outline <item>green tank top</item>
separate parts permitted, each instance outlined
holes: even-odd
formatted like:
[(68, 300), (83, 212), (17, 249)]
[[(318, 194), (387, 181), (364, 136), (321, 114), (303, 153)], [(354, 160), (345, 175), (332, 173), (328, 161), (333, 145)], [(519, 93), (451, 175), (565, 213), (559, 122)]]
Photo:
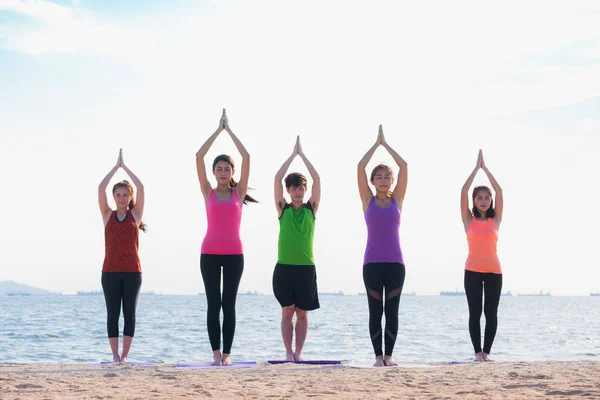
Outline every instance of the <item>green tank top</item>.
[(298, 209), (296, 209), (289, 204), (285, 205), (283, 212), (279, 220), (280, 226), (278, 245), (278, 263), (282, 264), (314, 266), (313, 247), (314, 237), (315, 217), (310, 203), (307, 203)]

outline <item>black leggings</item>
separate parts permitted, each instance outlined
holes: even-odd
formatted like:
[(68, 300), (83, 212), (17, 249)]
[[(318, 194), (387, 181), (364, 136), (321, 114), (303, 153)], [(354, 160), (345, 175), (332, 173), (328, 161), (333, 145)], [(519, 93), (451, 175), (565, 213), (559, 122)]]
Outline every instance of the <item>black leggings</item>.
[[(405, 278), (405, 265), (398, 263), (369, 263), (363, 266), (363, 278), (367, 294), (369, 310), (369, 330), (374, 351), (376, 356), (382, 356), (382, 330), (381, 323), (384, 311), (386, 319), (385, 324), (385, 355), (391, 356), (393, 351), (398, 330), (398, 314), (400, 298)], [(385, 307), (383, 301), (383, 294), (385, 288)]]
[(109, 338), (119, 337), (119, 330), (118, 326), (122, 304), (124, 319), (124, 324), (123, 335), (133, 337), (135, 332), (136, 312), (137, 303), (142, 281), (142, 277), (141, 273), (131, 272), (102, 272), (101, 282), (104, 294), (107, 311), (107, 330)]
[[(222, 325), (223, 337), (223, 353), (230, 354), (234, 336), (236, 324), (236, 313), (235, 308), (238, 289), (244, 267), (244, 260), (243, 255), (223, 255), (201, 254), (200, 264), (207, 300), (207, 328), (211, 345), (213, 351), (220, 350), (220, 338), (221, 334), (220, 319), (220, 311), (222, 306), (223, 312), (223, 321)], [(223, 292), (221, 296), (221, 266), (223, 271)]]
[[(469, 310), (469, 332), (475, 353), (483, 352), (489, 354), (497, 331), (497, 312), (502, 290), (502, 274), (486, 273), (482, 273), (465, 270), (464, 284)], [(485, 291), (485, 299), (483, 306), (483, 310), (486, 320), (483, 351), (481, 347), (481, 331), (480, 322), (482, 311), (482, 297)]]

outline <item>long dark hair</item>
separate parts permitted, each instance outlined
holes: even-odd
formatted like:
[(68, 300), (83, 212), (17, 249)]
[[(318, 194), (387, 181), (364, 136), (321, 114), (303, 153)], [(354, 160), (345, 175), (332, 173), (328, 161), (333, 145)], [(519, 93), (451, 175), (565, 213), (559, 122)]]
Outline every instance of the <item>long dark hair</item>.
[[(235, 168), (233, 160), (230, 156), (225, 154), (221, 154), (215, 158), (213, 162), (212, 167), (213, 172), (214, 172), (216, 165), (219, 161), (223, 161), (229, 164), (233, 170)], [(258, 201), (252, 197), (250, 195), (246, 194), (243, 201), (243, 204), (247, 204), (250, 202), (254, 203), (258, 203)], [(235, 188), (238, 183), (232, 177), (229, 182), (229, 188)]]
[(490, 202), (490, 207), (487, 209), (485, 217), (488, 218), (495, 218), (495, 211), (493, 202), (492, 193), (491, 189), (486, 186), (478, 186), (473, 189), (472, 196), (473, 204), (472, 213), (475, 218), (481, 218), (481, 214), (475, 205), (475, 199), (478, 193), (482, 191), (487, 192), (490, 196), (491, 201)]
[[(116, 183), (113, 187), (112, 191), (113, 195), (118, 188), (125, 188), (129, 191), (130, 197), (130, 201), (127, 208), (128, 210), (132, 210), (135, 206), (134, 192), (132, 186), (127, 180), (123, 180), (123, 181)], [(139, 223), (139, 229), (145, 232), (146, 232), (146, 224), (141, 221)]]

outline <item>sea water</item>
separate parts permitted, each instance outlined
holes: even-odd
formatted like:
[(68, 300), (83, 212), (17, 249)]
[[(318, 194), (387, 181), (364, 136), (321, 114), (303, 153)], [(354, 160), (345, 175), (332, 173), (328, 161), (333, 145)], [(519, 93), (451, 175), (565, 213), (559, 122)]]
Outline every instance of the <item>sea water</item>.
[[(106, 332), (106, 310), (103, 295), (80, 296), (68, 295), (32, 296), (0, 296), (0, 362), (20, 362), (86, 363), (112, 360)], [(498, 331), (492, 351), (493, 358), (499, 361), (600, 360), (600, 297), (503, 297), (500, 302)], [(135, 338), (129, 359), (170, 363), (211, 360), (212, 354), (206, 327), (206, 300), (204, 295), (187, 296), (143, 294), (139, 297)], [(395, 361), (410, 363), (462, 361), (471, 360), (473, 351), (468, 330), (468, 308), (464, 296), (403, 296), (400, 303), (399, 328), (394, 354)], [(374, 357), (368, 329), (368, 311), (366, 295), (350, 296), (320, 295), (321, 309), (309, 312), (309, 331), (303, 354), (305, 359), (330, 359), (358, 365), (371, 365)], [(274, 359), (282, 359), (285, 355), (280, 330), (281, 308), (273, 296), (239, 295), (237, 301), (237, 325), (232, 351), (232, 360), (261, 362)], [(482, 332), (486, 320), (482, 315)]]

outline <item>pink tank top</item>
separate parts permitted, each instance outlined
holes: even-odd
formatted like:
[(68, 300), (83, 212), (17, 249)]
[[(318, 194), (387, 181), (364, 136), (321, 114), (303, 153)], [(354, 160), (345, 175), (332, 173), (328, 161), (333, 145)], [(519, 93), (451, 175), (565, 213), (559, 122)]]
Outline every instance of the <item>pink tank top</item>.
[(234, 188), (231, 192), (231, 198), (227, 201), (220, 201), (215, 194), (215, 189), (212, 189), (206, 204), (207, 220), (207, 231), (202, 244), (201, 251), (202, 254), (235, 255), (243, 254), (243, 250), (240, 235), (240, 230), (242, 210), (242, 205), (239, 200), (237, 192)]
[(472, 218), (471, 223), (467, 231), (467, 236), (469, 251), (468, 257), (465, 264), (465, 269), (474, 272), (500, 274), (502, 273), (499, 259), (497, 255), (497, 250), (498, 232), (494, 220), (490, 218), (486, 220), (479, 220)]

